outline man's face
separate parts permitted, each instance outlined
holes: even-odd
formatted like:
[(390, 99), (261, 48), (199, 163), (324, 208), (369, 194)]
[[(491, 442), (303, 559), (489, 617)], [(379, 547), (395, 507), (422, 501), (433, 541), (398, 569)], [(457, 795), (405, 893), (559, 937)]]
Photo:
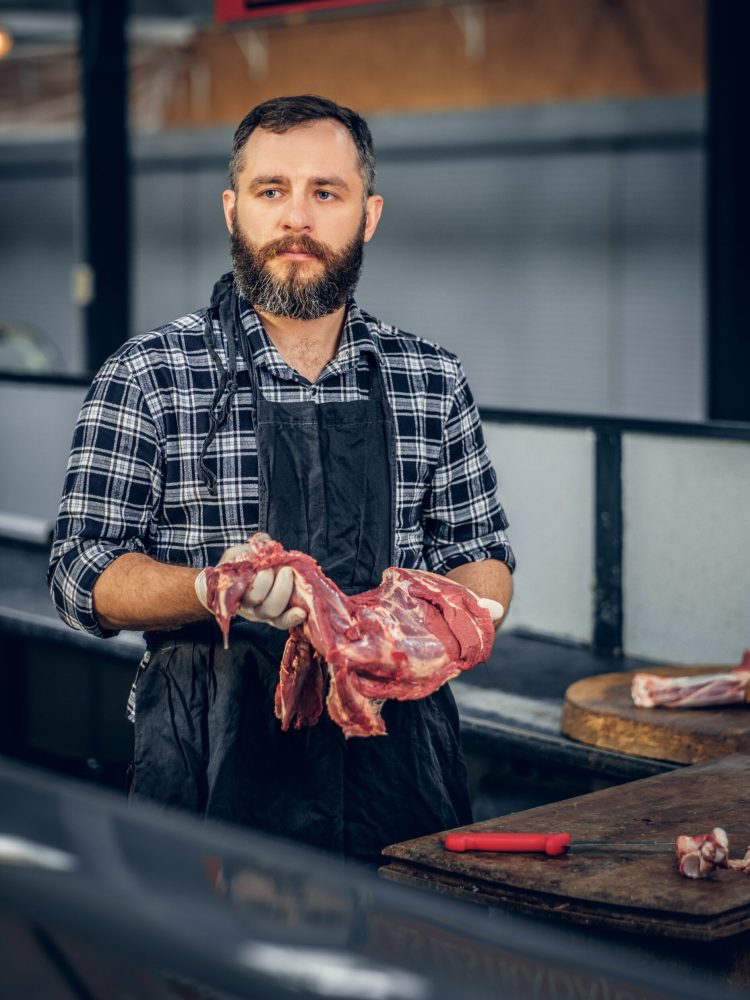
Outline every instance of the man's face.
[(362, 262), (363, 245), (372, 237), (380, 216), (383, 200), (378, 196), (365, 197), (354, 144), (347, 130), (335, 121), (326, 119), (279, 134), (260, 129), (253, 132), (244, 148), (244, 160), (237, 179), (237, 191), (224, 191), (224, 214), (232, 239), (232, 259), (240, 293), (262, 312), (296, 319), (311, 320), (330, 313), (342, 306), (355, 287)]

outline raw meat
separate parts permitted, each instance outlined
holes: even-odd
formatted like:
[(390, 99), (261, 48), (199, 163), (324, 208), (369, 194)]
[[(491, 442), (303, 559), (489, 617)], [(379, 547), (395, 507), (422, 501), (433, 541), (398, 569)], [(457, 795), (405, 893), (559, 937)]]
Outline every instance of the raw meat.
[(728, 852), (729, 848), (727, 833), (721, 828), (716, 827), (707, 835), (691, 836), (679, 836), (676, 841), (676, 850), (680, 874), (690, 878), (700, 878), (707, 877), (717, 868), (728, 868)]
[(729, 672), (688, 676), (665, 677), (646, 673), (636, 673), (632, 679), (631, 694), (634, 704), (639, 707), (694, 708), (707, 706), (745, 702), (750, 681), (750, 650), (745, 650), (740, 664)]
[(742, 871), (746, 874), (750, 875), (750, 845), (747, 846), (744, 858), (740, 859), (728, 859), (728, 867), (734, 870)]
[(291, 565), (295, 580), (290, 605), (306, 609), (307, 620), (291, 630), (284, 653), (274, 707), (283, 729), (315, 724), (321, 715), (326, 671), (330, 680), (327, 701), (328, 713), (347, 736), (385, 735), (386, 729), (380, 714), (384, 699), (414, 700), (426, 697), (461, 672), (488, 659), (495, 633), (491, 616), (470, 590), (444, 577), (422, 571), (388, 568), (379, 587), (352, 597), (345, 596), (311, 557), (299, 551), (288, 551), (262, 532), (250, 538), (251, 558), (206, 569), (207, 603), (217, 619), (227, 642), (230, 618), (237, 613), (243, 594), (261, 569)]

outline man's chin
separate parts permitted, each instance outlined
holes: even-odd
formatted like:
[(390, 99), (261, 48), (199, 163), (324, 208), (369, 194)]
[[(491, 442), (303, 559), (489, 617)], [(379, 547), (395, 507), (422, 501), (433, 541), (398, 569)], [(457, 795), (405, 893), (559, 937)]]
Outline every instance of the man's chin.
[(257, 314), (277, 320), (290, 320), (301, 323), (312, 322), (321, 319), (326, 316), (334, 314), (341, 306), (329, 308), (324, 311), (317, 311), (313, 314), (299, 315), (253, 303), (253, 308)]

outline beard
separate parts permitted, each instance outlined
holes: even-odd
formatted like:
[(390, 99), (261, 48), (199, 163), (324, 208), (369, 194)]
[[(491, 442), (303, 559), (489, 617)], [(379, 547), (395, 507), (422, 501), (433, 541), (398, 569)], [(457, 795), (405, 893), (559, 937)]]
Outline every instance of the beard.
[[(306, 235), (288, 236), (257, 247), (240, 228), (236, 220), (231, 235), (231, 256), (236, 285), (242, 297), (257, 309), (273, 316), (304, 320), (313, 320), (332, 313), (345, 304), (356, 287), (363, 262), (365, 218), (364, 212), (359, 229), (352, 240), (338, 252)], [(286, 274), (282, 278), (272, 272), (268, 262), (278, 254), (292, 251), (304, 252), (317, 258), (323, 265), (322, 274), (305, 276), (306, 262), (286, 261)]]

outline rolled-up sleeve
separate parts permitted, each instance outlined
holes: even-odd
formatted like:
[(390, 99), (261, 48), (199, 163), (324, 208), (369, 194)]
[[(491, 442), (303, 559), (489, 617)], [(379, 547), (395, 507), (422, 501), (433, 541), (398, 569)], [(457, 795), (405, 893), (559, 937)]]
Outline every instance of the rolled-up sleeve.
[(140, 388), (122, 360), (115, 356), (106, 363), (96, 377), (83, 404), (75, 429), (52, 548), (48, 579), (52, 599), (62, 619), (71, 627), (99, 636), (110, 636), (117, 633), (100, 628), (94, 612), (92, 591), (97, 578), (111, 562), (126, 552), (146, 551), (159, 501), (160, 450), (155, 426)]
[(512, 572), (515, 567), (515, 558), (505, 531), (509, 522), (497, 498), (497, 480), (485, 444), (478, 412), (462, 368), (459, 363), (451, 408), (446, 422), (440, 456), (425, 503), (424, 512), (424, 555), (427, 565), (433, 572), (444, 573), (468, 562), (495, 559), (505, 563)]

